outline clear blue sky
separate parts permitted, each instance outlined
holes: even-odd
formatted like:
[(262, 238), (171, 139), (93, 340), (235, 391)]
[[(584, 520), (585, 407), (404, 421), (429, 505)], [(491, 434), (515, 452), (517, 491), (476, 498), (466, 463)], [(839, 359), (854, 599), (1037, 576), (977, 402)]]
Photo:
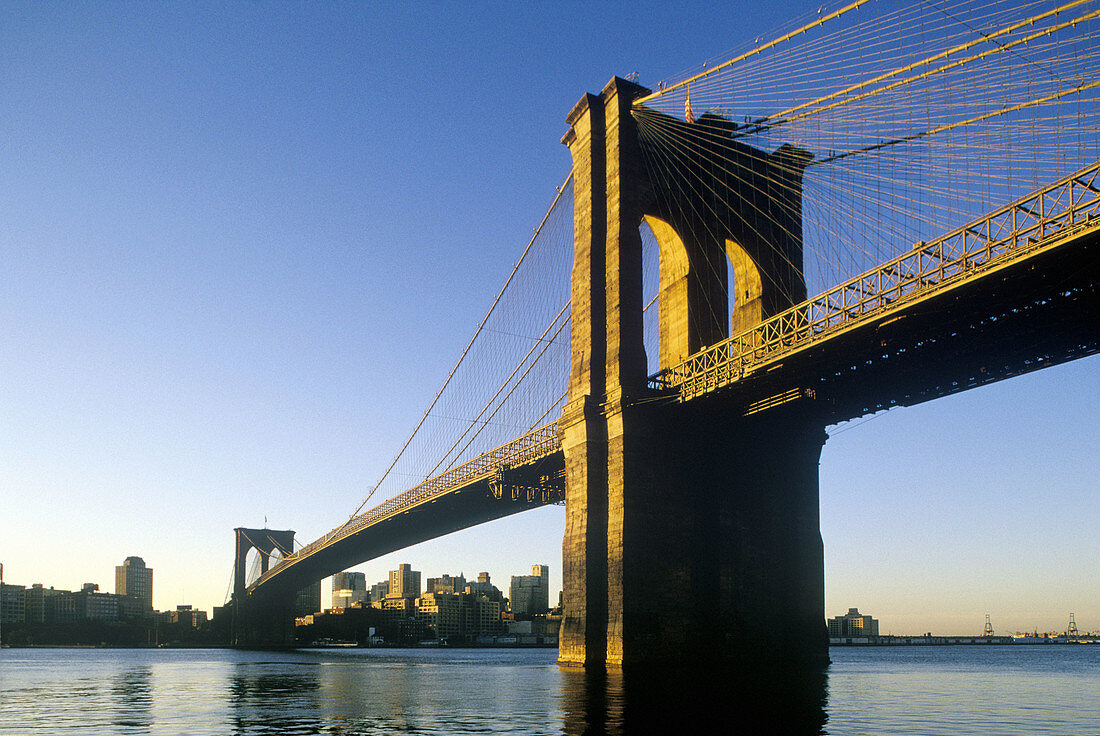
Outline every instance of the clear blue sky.
[[(382, 3), (4, 3), (0, 8), (0, 555), (8, 582), (75, 588), (89, 580), (113, 591), (113, 567), (136, 554), (155, 570), (154, 605), (162, 610), (184, 602), (208, 609), (223, 602), (231, 571), (233, 526), (293, 527), (308, 542), (352, 512), (381, 473), (444, 377), (568, 170), (564, 117), (580, 96), (632, 71), (650, 86), (761, 36), (793, 27), (773, 4), (599, 3), (386, 4)], [(978, 633), (988, 612), (998, 630), (1063, 628), (1072, 610), (1081, 629), (1100, 629), (1097, 480), (1098, 358), (1090, 359), (835, 429), (822, 455), (821, 497), (829, 615), (857, 606), (895, 633)], [(553, 590), (560, 588), (563, 509), (552, 507), (454, 535), (362, 566), (372, 583), (402, 560), (429, 575), (487, 570), (501, 586), (537, 562), (551, 565)]]

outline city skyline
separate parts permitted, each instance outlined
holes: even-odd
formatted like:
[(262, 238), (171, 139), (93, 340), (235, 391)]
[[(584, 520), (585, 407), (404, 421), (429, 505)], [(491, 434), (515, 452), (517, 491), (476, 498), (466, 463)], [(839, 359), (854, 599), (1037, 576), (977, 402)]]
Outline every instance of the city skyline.
[[(15, 113), (0, 122), (0, 253), (7, 267), (0, 274), (0, 416), (0, 557), (7, 581), (77, 590), (83, 582), (109, 580), (110, 569), (135, 552), (157, 573), (152, 606), (163, 611), (187, 602), (207, 611), (222, 603), (232, 571), (232, 528), (244, 525), (294, 529), (308, 543), (348, 517), (378, 479), (451, 366), (568, 169), (564, 117), (583, 92), (598, 91), (613, 74), (639, 73), (639, 82), (653, 86), (758, 35), (790, 29), (819, 5), (802, 4), (791, 17), (775, 8), (717, 23), (710, 6), (635, 6), (652, 30), (622, 29), (618, 8), (435, 10), (283, 7), (12, 5), (0, 10), (1, 91)], [(883, 633), (976, 633), (989, 612), (1000, 630), (1055, 630), (1073, 610), (1082, 628), (1100, 629), (1100, 597), (1089, 583), (1100, 571), (1090, 545), (1100, 514), (1094, 504), (1099, 445), (1098, 358), (1092, 357), (947, 398), (831, 428), (820, 462), (827, 614), (857, 606), (878, 618)], [(352, 568), (376, 582), (402, 561), (427, 574), (489, 572), (500, 584), (534, 560), (550, 563), (552, 592), (561, 589), (562, 508), (551, 506), (429, 542)]]
[[(362, 603), (367, 596), (371, 600), (379, 600), (369, 593), (373, 585), (367, 584), (365, 574), (357, 571), (343, 571), (319, 582), (331, 586), (331, 606), (323, 606), (323, 601), (328, 599), (322, 598), (322, 604), (316, 612), (345, 607), (352, 602)], [(7, 587), (21, 587), (29, 590), (34, 585), (41, 585), (51, 591), (55, 589), (59, 592), (77, 592), (90, 586), (97, 591), (101, 588), (94, 580), (82, 582), (79, 588), (75, 586), (71, 589), (62, 588), (39, 581), (27, 583), (4, 580), (3, 584)], [(510, 576), (512, 587), (518, 581), (536, 580), (540, 578), (548, 579), (548, 565), (530, 565), (531, 576)], [(1007, 629), (999, 630), (1003, 633), (1020, 633), (1037, 632), (1041, 634), (1065, 632), (1066, 627), (1044, 628), (1037, 624), (1031, 627), (1017, 628), (1010, 631)], [(423, 571), (411, 569), (412, 565), (408, 563), (398, 563), (397, 569), (388, 571), (387, 578), (379, 584), (389, 584), (395, 574), (401, 574), (403, 569), (411, 574), (420, 577), (424, 575)], [(346, 603), (338, 603), (336, 581), (347, 581), (351, 585), (341, 585), (340, 590), (344, 593), (356, 592), (367, 594), (366, 596), (348, 596)], [(116, 566), (116, 587), (114, 593), (120, 595), (127, 595), (118, 588), (119, 571), (132, 560), (141, 561), (141, 557), (131, 556), (124, 561), (124, 565)], [(888, 635), (919, 636), (926, 632), (899, 630), (881, 632)], [(938, 635), (977, 635), (968, 631), (933, 631)], [(191, 604), (183, 602), (169, 608), (155, 610), (162, 613), (182, 608), (192, 608)], [(424, 578), (419, 595), (434, 592), (429, 589), (430, 578)], [(826, 621), (831, 626), (835, 619), (844, 617), (844, 612), (835, 617), (830, 610), (826, 610)], [(542, 592), (545, 606), (551, 609), (555, 606), (554, 602), (545, 600), (549, 591), (545, 589), (545, 583), (541, 583), (544, 588)], [(451, 571), (442, 571), (439, 579), (451, 579)], [(1100, 631), (1100, 627), (1093, 629), (1085, 625), (1080, 631), (1087, 632)], [(199, 605), (194, 609), (205, 612), (212, 612), (214, 607), (205, 610)], [(1068, 620), (1074, 618), (1075, 614), (1072, 610), (1064, 617)], [(512, 610), (512, 597), (510, 589), (508, 610)], [(858, 607), (848, 607), (847, 613), (852, 614)], [(459, 572), (453, 579), (463, 579), (463, 573)], [(479, 579), (488, 576), (487, 572), (478, 573)], [(153, 568), (143, 568), (151, 574)], [(391, 557), (400, 555), (400, 553), (394, 553)], [(531, 595), (526, 590), (524, 595)], [(992, 615), (987, 612), (985, 617)], [(472, 577), (469, 582), (475, 582)], [(361, 582), (363, 587), (358, 586)]]
[[(457, 580), (466, 581), (462, 573), (452, 576), (449, 571), (440, 572), (440, 578), (423, 578), (422, 570), (412, 570), (410, 563), (397, 563), (397, 569), (388, 571), (387, 578), (373, 585), (368, 584), (364, 573), (352, 570), (336, 573), (318, 582), (327, 584), (331, 593), (331, 606), (322, 606), (317, 609), (346, 607), (354, 602), (363, 602), (369, 595), (371, 600), (378, 600), (371, 595), (371, 589), (383, 584), (389, 590), (395, 578), (407, 581), (407, 586), (399, 586), (393, 597), (414, 597), (430, 591), (429, 584), (438, 580), (450, 582)], [(152, 583), (153, 569), (146, 566), (140, 556), (128, 556), (121, 565), (115, 566), (115, 586), (112, 594), (134, 598), (149, 610), (160, 610), (148, 604), (154, 589)], [(109, 592), (94, 580), (89, 580), (69, 589), (38, 580), (32, 583), (20, 582), (0, 578), (5, 587), (29, 589), (37, 587), (61, 593), (88, 590), (99, 592)], [(542, 589), (546, 587), (549, 565), (529, 565), (532, 575), (541, 576)], [(470, 583), (491, 585), (491, 574), (481, 570), (475, 579), (471, 577)], [(412, 592), (419, 586), (419, 592), (409, 595), (405, 593), (405, 587)], [(513, 583), (519, 578), (526, 578), (531, 576), (511, 576)], [(192, 606), (185, 602), (176, 604), (176, 609), (181, 605)], [(452, 592), (463, 592), (459, 589)]]

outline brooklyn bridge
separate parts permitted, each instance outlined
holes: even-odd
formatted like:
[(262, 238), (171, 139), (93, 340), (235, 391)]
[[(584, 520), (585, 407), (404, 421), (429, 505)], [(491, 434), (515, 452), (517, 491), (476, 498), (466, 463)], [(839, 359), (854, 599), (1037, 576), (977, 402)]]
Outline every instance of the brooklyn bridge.
[[(769, 39), (685, 79), (654, 83), (616, 77), (566, 111), (563, 142), (572, 164), (545, 214), (451, 372), (394, 460), (359, 508), (317, 540), (296, 547), (293, 532), (238, 528), (233, 605), (235, 643), (244, 647), (292, 645), (294, 592), (336, 572), (438, 536), (551, 503), (565, 504), (564, 589), (559, 662), (595, 668), (702, 660), (823, 661), (826, 657), (823, 548), (819, 518), (818, 466), (829, 425), (946, 396), (1093, 354), (1100, 348), (1100, 154), (1095, 2), (986, 7), (943, 16), (933, 34), (905, 7), (884, 12), (861, 0)], [(779, 635), (768, 627), (768, 612), (783, 610), (790, 625)], [(654, 574), (677, 583), (662, 591), (646, 584)], [(261, 568), (251, 580), (245, 561), (254, 548)]]

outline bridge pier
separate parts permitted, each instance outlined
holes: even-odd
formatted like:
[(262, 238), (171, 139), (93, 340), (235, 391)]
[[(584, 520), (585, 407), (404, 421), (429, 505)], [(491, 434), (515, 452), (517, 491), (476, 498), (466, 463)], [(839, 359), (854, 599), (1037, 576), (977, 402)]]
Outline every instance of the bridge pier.
[(771, 663), (820, 663), (825, 654), (823, 553), (818, 510), (818, 462), (825, 435), (810, 406), (792, 405), (766, 413), (742, 418), (736, 408), (715, 401), (708, 405), (624, 408), (623, 470), (620, 483), (608, 488), (608, 642), (605, 662), (610, 668), (650, 663), (677, 664), (698, 662)]
[(565, 445), (568, 466), (567, 525), (563, 554), (566, 593), (559, 657), (561, 664), (618, 668), (649, 664), (730, 663), (819, 664), (826, 659), (823, 550), (819, 520), (818, 469), (820, 453), (826, 437), (813, 402), (797, 402), (746, 418), (727, 399), (668, 406), (631, 404), (608, 409), (607, 476), (589, 473), (587, 483), (578, 483), (582, 462), (598, 466), (601, 447), (592, 441), (584, 451)]
[(801, 269), (801, 171), (809, 156), (787, 146), (771, 155), (734, 143), (719, 118), (687, 131), (696, 143), (693, 168), (712, 180), (692, 181), (672, 170), (660, 181), (647, 165), (632, 102), (647, 90), (614, 78), (599, 96), (586, 94), (570, 114), (565, 139), (574, 160), (575, 244), (572, 290), (572, 359), (569, 400), (559, 423), (565, 457), (567, 522), (563, 545), (564, 603), (558, 662), (594, 668), (722, 662), (820, 663), (826, 660), (823, 557), (818, 514), (818, 460), (825, 437), (820, 415), (807, 399), (748, 416), (735, 399), (711, 399), (684, 404), (666, 402), (648, 387), (642, 332), (641, 221), (650, 221), (661, 249), (660, 341), (662, 367), (728, 335), (729, 321), (725, 257), (733, 257), (736, 280), (753, 286), (738, 300), (735, 321), (766, 318), (806, 296)]
[(295, 630), (295, 601), (293, 596), (257, 600), (246, 598), (233, 600), (232, 638), (231, 645), (236, 648), (251, 649), (288, 649), (296, 647)]

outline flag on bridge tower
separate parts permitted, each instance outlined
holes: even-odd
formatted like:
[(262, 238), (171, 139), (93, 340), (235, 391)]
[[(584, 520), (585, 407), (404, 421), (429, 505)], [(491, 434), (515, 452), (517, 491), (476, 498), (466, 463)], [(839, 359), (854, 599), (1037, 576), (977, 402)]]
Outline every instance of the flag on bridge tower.
[(684, 115), (686, 121), (690, 123), (695, 123), (695, 118), (692, 111), (690, 97), (690, 86), (687, 89), (687, 98), (686, 96)]

